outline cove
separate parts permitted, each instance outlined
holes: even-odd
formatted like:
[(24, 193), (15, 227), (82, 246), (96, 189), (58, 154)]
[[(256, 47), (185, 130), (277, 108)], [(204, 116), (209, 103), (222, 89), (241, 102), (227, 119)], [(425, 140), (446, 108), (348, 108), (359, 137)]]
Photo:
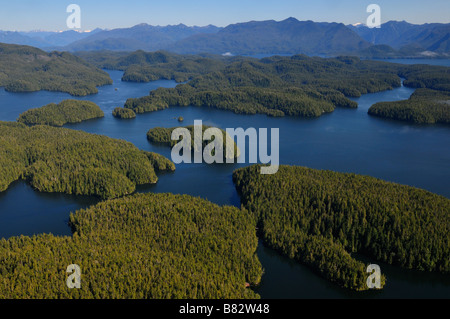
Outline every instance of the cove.
[[(120, 120), (112, 117), (111, 112), (116, 106), (123, 106), (126, 98), (143, 96), (157, 87), (172, 87), (177, 84), (173, 81), (157, 81), (149, 83), (135, 83), (121, 82), (122, 71), (108, 71), (114, 81), (113, 85), (99, 88), (99, 94), (78, 98), (92, 101), (100, 106), (105, 113), (104, 118), (64, 126), (69, 128), (126, 140), (131, 142), (141, 149), (156, 152), (170, 158), (170, 148), (151, 144), (147, 141), (146, 133), (150, 128), (179, 126), (178, 117), (184, 117), (183, 126), (193, 124), (195, 120), (202, 120), (204, 124), (224, 129), (228, 127), (280, 128), (280, 163), (368, 175), (421, 188), (450, 197), (448, 182), (450, 178), (450, 150), (447, 146), (450, 139), (450, 128), (440, 125), (416, 125), (370, 117), (367, 113), (368, 108), (376, 102), (406, 99), (413, 93), (412, 89), (402, 87), (389, 91), (365, 95), (354, 100), (359, 104), (358, 109), (337, 109), (332, 113), (313, 119), (287, 117), (273, 118), (262, 115), (238, 115), (228, 111), (193, 107), (178, 107), (152, 113), (138, 114), (136, 119)], [(258, 256), (266, 270), (261, 285), (256, 291), (264, 298), (398, 298), (421, 297), (444, 298), (450, 296), (450, 285), (448, 277), (418, 272), (412, 272), (387, 265), (379, 265), (388, 278), (388, 284), (382, 292), (353, 293), (335, 286), (317, 276), (306, 267), (285, 258), (260, 243), (258, 250)], [(0, 238), (21, 235), (29, 235), (48, 232), (58, 235), (71, 235), (67, 223), (69, 212), (97, 203), (98, 199), (57, 194), (44, 194), (35, 192), (24, 181), (18, 181), (0, 195)], [(240, 201), (231, 179), (232, 171), (248, 164), (179, 164), (175, 173), (160, 174), (158, 184), (138, 187), (138, 192), (169, 192), (203, 197), (218, 204), (240, 206)], [(25, 110), (72, 97), (67, 94), (54, 92), (10, 93), (0, 89), (0, 120), (13, 121)]]

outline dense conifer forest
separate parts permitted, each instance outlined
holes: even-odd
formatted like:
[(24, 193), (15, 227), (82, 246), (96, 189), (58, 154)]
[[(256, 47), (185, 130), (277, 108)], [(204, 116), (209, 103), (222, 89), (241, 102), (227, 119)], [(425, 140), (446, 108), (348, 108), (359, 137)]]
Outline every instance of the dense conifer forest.
[[(328, 280), (342, 287), (358, 291), (366, 290), (367, 265), (358, 259), (358, 255), (404, 268), (449, 274), (450, 270), (450, 200), (427, 191), (366, 176), (281, 165), (275, 175), (261, 175), (259, 165), (238, 169), (233, 174), (233, 180), (241, 198), (242, 208), (219, 206), (202, 199), (184, 195), (160, 194), (134, 194), (137, 185), (157, 183), (157, 172), (175, 170), (174, 163), (162, 155), (140, 150), (126, 141), (53, 126), (105, 116), (93, 102), (67, 100), (23, 112), (17, 122), (0, 122), (0, 192), (5, 191), (13, 181), (24, 179), (37, 191), (96, 196), (106, 201), (71, 215), (72, 238), (47, 234), (0, 239), (0, 298), (259, 298), (257, 294), (246, 286), (259, 284), (262, 274), (262, 267), (255, 253), (258, 233), (266, 245), (308, 266)], [(83, 58), (99, 67), (124, 71), (123, 81), (146, 82), (167, 78), (182, 83), (174, 88), (159, 88), (145, 97), (128, 99), (123, 107), (114, 108), (113, 116), (122, 119), (133, 118), (139, 113), (156, 111), (175, 106), (196, 106), (229, 110), (241, 114), (317, 117), (334, 111), (336, 107), (356, 108), (358, 104), (349, 98), (396, 88), (403, 84), (416, 90), (409, 100), (377, 103), (368, 110), (370, 115), (418, 123), (450, 123), (450, 68), (421, 65), (404, 65), (362, 60), (355, 57), (320, 58), (297, 55), (290, 57), (275, 56), (262, 59), (205, 55), (179, 55), (165, 52), (103, 53), (79, 53), (80, 58), (64, 52), (47, 53), (31, 47), (0, 44), (0, 85), (13, 92), (45, 90), (60, 91), (81, 96), (97, 92), (96, 86), (111, 83), (109, 75), (85, 62)], [(179, 141), (171, 139), (173, 128), (155, 127), (146, 132), (149, 142), (173, 146)], [(66, 267), (74, 262), (82, 267), (82, 288), (70, 290), (66, 287)], [(194, 126), (184, 126), (189, 131), (194, 145)], [(389, 278), (382, 276), (382, 286), (389, 284)], [(233, 143), (235, 157), (239, 156), (237, 145)], [(223, 141), (230, 139), (222, 129)], [(202, 133), (211, 126), (202, 125)], [(212, 141), (202, 141), (203, 148)]]
[(230, 58), (217, 55), (181, 55), (164, 51), (146, 52), (139, 50), (131, 53), (115, 52), (111, 51), (101, 52), (78, 52), (76, 55), (96, 66), (103, 69), (120, 70), (125, 72), (121, 80), (131, 82), (148, 82), (161, 79), (174, 80), (179, 83), (187, 81), (200, 74), (205, 74), (211, 72), (218, 71), (231, 61), (240, 60), (245, 58), (237, 57)]
[(98, 196), (102, 198), (114, 198), (133, 193), (137, 185), (142, 184), (156, 183), (155, 166), (159, 171), (166, 167), (173, 170), (167, 159), (141, 151), (129, 142), (73, 130), (40, 125), (29, 127), (20, 123), (0, 122), (0, 191), (6, 190), (11, 182), (20, 179), (25, 179), (36, 189), (43, 192), (61, 192), (69, 194)]
[[(31, 237), (23, 236), (0, 240), (0, 298), (52, 299), (57, 298), (154, 298), (158, 299), (181, 298), (259, 298), (257, 294), (247, 287), (246, 283), (253, 285), (260, 283), (262, 268), (255, 252), (258, 243), (255, 231), (255, 220), (246, 212), (230, 206), (219, 206), (205, 200), (185, 195), (161, 194), (137, 194), (119, 199), (106, 201), (71, 215), (70, 222), (73, 232), (73, 237), (61, 237), (45, 234)], [(81, 289), (69, 289), (66, 285), (66, 267), (76, 263), (81, 269)]]
[(118, 107), (113, 110), (112, 115), (117, 118), (124, 119), (131, 119), (136, 117), (136, 115), (134, 111), (133, 110), (120, 107)]
[(129, 54), (113, 52), (91, 53), (91, 51), (77, 54), (98, 67), (125, 71), (122, 80), (136, 82), (145, 82), (163, 79), (170, 79), (180, 82), (189, 82), (170, 89), (159, 89), (142, 98), (129, 98), (124, 107), (134, 110), (136, 113), (151, 112), (173, 106), (202, 106), (230, 110), (236, 113), (247, 114), (263, 113), (272, 116), (292, 116), (315, 117), (333, 111), (335, 107), (358, 107), (349, 97), (358, 97), (362, 94), (373, 93), (401, 86), (401, 78), (405, 79), (403, 85), (413, 88), (426, 88), (440, 92), (423, 96), (420, 100), (414, 99), (390, 105), (376, 106), (371, 114), (375, 115), (420, 123), (444, 123), (449, 121), (448, 108), (445, 103), (434, 103), (443, 93), (445, 97), (450, 90), (450, 68), (426, 65), (406, 65), (359, 59), (355, 57), (320, 58), (297, 55), (290, 57), (275, 56), (261, 59), (246, 57), (226, 57), (214, 55), (180, 55), (163, 51), (145, 52), (140, 50)]
[(366, 290), (366, 265), (353, 257), (354, 253), (365, 255), (374, 261), (381, 261), (406, 268), (446, 273), (450, 273), (450, 199), (416, 188), (383, 181), (372, 177), (282, 165), (276, 175), (261, 175), (258, 165), (236, 170), (232, 176), (244, 206), (254, 217), (257, 222), (260, 234), (266, 244), (282, 253), (311, 267), (325, 278), (344, 287), (357, 290)]
[(175, 165), (172, 161), (161, 155), (157, 153), (152, 152), (142, 151), (147, 157), (150, 161), (155, 171), (175, 171), (176, 169)]
[(378, 72), (375, 68), (372, 73), (367, 70), (370, 66), (356, 58), (348, 58), (344, 57), (333, 59), (310, 58), (300, 55), (288, 58), (284, 57), (272, 57), (259, 60), (249, 58), (229, 61), (221, 70), (199, 75), (187, 83), (179, 85), (172, 89), (159, 89), (152, 92), (147, 97), (128, 99), (124, 107), (132, 109), (137, 113), (159, 110), (172, 106), (203, 106), (231, 110), (236, 113), (250, 114), (261, 113), (273, 116), (282, 116), (286, 115), (310, 117), (318, 117), (325, 113), (331, 112), (337, 107), (357, 107), (356, 103), (345, 96), (359, 96), (365, 93), (382, 91), (400, 86), (400, 78), (391, 72)]
[[(96, 93), (96, 86), (113, 83), (108, 75), (93, 66), (124, 71), (122, 81), (147, 82), (162, 79), (170, 79), (182, 83), (177, 88), (156, 90), (146, 97), (129, 99), (124, 106), (136, 113), (150, 112), (173, 106), (200, 106), (231, 110), (236, 113), (249, 114), (261, 113), (271, 116), (292, 116), (315, 117), (331, 112), (337, 107), (357, 107), (356, 103), (347, 98), (390, 89), (400, 86), (400, 77), (405, 78), (404, 85), (413, 88), (426, 88), (442, 92), (445, 96), (450, 90), (450, 68), (424, 65), (404, 65), (374, 61), (361, 60), (356, 57), (319, 58), (296, 55), (289, 57), (276, 56), (260, 59), (245, 57), (225, 57), (214, 55), (181, 55), (162, 51), (152, 52), (137, 51), (129, 54), (113, 52), (81, 52), (77, 57), (65, 52), (48, 53), (32, 47), (4, 44), (0, 44), (0, 85), (13, 92), (25, 92), (41, 90), (60, 91), (79, 96)], [(434, 102), (442, 96), (437, 92), (435, 97), (431, 96), (400, 102), (394, 105), (377, 105), (372, 111), (372, 115), (422, 123), (445, 123), (449, 121), (447, 104)], [(125, 118), (133, 117), (132, 113), (117, 110), (116, 117)]]
[[(150, 129), (147, 133), (147, 139), (153, 143), (166, 145), (172, 147), (180, 141), (180, 139), (176, 140), (172, 140), (172, 131), (180, 127), (165, 128), (161, 127), (157, 127)], [(234, 158), (239, 157), (240, 151), (237, 145), (231, 137), (224, 130), (220, 129), (222, 133), (223, 153), (225, 159), (227, 155), (227, 148), (230, 147), (230, 151), (233, 150)], [(192, 151), (196, 151), (195, 136), (194, 132), (195, 128), (194, 124), (193, 125), (182, 127), (189, 131), (190, 135), (190, 143)], [(206, 146), (215, 139), (206, 140), (201, 139), (201, 147), (203, 151)], [(202, 137), (207, 129), (211, 128), (212, 126), (202, 125), (201, 131)], [(212, 150), (211, 155), (212, 157), (214, 154), (214, 150)], [(234, 145), (232, 150), (230, 145)], [(200, 147), (200, 143), (198, 146)]]
[(80, 100), (64, 100), (58, 104), (52, 103), (39, 108), (28, 110), (20, 115), (17, 121), (29, 125), (41, 125), (62, 126), (68, 123), (76, 123), (91, 119), (103, 117), (104, 114), (100, 107), (93, 102)]
[(408, 100), (392, 102), (379, 102), (370, 107), (368, 113), (371, 115), (398, 120), (411, 122), (419, 124), (436, 124), (434, 123), (450, 124), (450, 90), (446, 91), (440, 91), (428, 89), (417, 89)]
[(82, 96), (97, 93), (97, 86), (112, 84), (112, 80), (107, 73), (87, 63), (83, 60), (67, 52), (56, 52), (47, 53), (39, 49), (28, 46), (24, 46), (0, 43), (0, 86), (4, 86), (7, 91), (16, 92), (29, 92), (42, 90), (66, 92), (74, 96)]
[[(401, 78), (405, 78), (404, 85), (413, 88), (426, 88), (441, 92), (450, 92), (450, 68), (425, 65), (405, 65), (375, 61), (361, 60), (356, 57), (319, 58), (296, 55), (289, 57), (276, 56), (260, 59), (241, 57), (225, 57), (210, 55), (197, 56), (179, 55), (162, 51), (150, 53), (139, 51), (130, 54), (104, 53), (99, 55), (84, 52), (81, 56), (101, 67), (121, 70), (125, 71), (123, 81), (145, 82), (161, 79), (170, 79), (186, 83), (173, 88), (162, 88), (152, 92), (146, 97), (129, 99), (124, 106), (138, 113), (155, 111), (174, 106), (200, 106), (231, 110), (236, 113), (249, 114), (261, 113), (273, 116), (292, 116), (315, 117), (333, 111), (335, 107), (358, 107), (349, 97), (358, 97), (362, 94), (373, 93), (391, 89), (401, 85)], [(416, 122), (424, 121), (430, 123), (448, 121), (446, 104), (435, 104), (436, 97), (430, 95), (421, 99), (421, 103), (406, 102), (396, 104), (395, 109), (400, 113), (397, 117), (391, 115), (393, 107), (389, 107), (389, 112), (376, 112), (380, 116), (403, 119), (407, 117)], [(440, 113), (437, 119), (433, 121), (433, 115), (427, 119), (421, 119), (431, 108), (433, 114)]]

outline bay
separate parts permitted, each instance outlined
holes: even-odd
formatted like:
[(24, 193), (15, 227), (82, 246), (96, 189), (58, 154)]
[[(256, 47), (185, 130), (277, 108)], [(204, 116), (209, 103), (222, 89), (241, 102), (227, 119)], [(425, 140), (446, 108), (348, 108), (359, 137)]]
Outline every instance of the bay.
[[(120, 120), (112, 117), (111, 112), (116, 106), (123, 106), (126, 98), (143, 96), (157, 87), (172, 87), (177, 84), (173, 81), (157, 81), (149, 83), (135, 83), (121, 82), (122, 71), (108, 71), (114, 81), (113, 85), (99, 88), (99, 94), (78, 98), (96, 102), (105, 113), (105, 117), (76, 124), (69, 124), (64, 127), (126, 140), (144, 150), (157, 152), (170, 158), (170, 148), (150, 144), (146, 138), (146, 133), (150, 128), (179, 126), (177, 119), (181, 115), (184, 119), (183, 125), (192, 125), (195, 120), (202, 120), (203, 124), (226, 128), (280, 128), (280, 163), (369, 175), (386, 180), (422, 188), (449, 197), (450, 164), (450, 129), (442, 125), (417, 125), (371, 117), (367, 113), (368, 108), (376, 102), (407, 99), (414, 90), (404, 87), (389, 91), (365, 95), (354, 100), (359, 104), (358, 109), (337, 109), (332, 113), (313, 119), (287, 117), (273, 118), (262, 115), (238, 115), (231, 112), (197, 107), (176, 107), (157, 112), (142, 114), (131, 120)], [(381, 265), (389, 280), (387, 287), (380, 292), (355, 293), (339, 288), (319, 277), (306, 267), (279, 255), (260, 243), (258, 250), (258, 255), (266, 271), (261, 284), (256, 290), (265, 298), (373, 298), (450, 297), (450, 284), (448, 276), (402, 270), (388, 265)], [(6, 191), (0, 194), (0, 238), (21, 235), (30, 235), (50, 232), (56, 235), (71, 235), (67, 224), (69, 212), (97, 203), (95, 198), (57, 194), (45, 194), (36, 192), (23, 181), (17, 181)], [(239, 198), (231, 179), (232, 171), (247, 164), (208, 165), (204, 164), (179, 164), (175, 173), (161, 174), (157, 185), (138, 186), (138, 192), (170, 192), (203, 197), (218, 204), (240, 206)], [(0, 89), (0, 120), (13, 121), (25, 110), (72, 97), (67, 94), (54, 92), (10, 93)]]

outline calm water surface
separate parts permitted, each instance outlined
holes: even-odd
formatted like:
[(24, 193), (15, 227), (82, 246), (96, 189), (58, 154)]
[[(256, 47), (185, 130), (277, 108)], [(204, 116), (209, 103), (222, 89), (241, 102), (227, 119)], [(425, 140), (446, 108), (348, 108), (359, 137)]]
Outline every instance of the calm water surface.
[[(157, 112), (138, 115), (134, 120), (117, 120), (111, 114), (113, 109), (124, 104), (126, 98), (143, 96), (157, 87), (173, 87), (177, 84), (172, 81), (157, 81), (145, 84), (120, 82), (122, 72), (108, 71), (114, 81), (113, 85), (99, 88), (98, 94), (77, 99), (90, 100), (99, 105), (105, 113), (105, 117), (76, 124), (65, 125), (69, 128), (127, 140), (133, 143), (140, 149), (157, 152), (170, 158), (170, 148), (151, 145), (146, 138), (146, 133), (150, 128), (159, 126), (168, 127), (178, 126), (177, 117), (184, 116), (184, 125), (192, 125), (195, 119), (202, 119), (204, 124), (225, 128), (280, 128), (280, 164), (300, 165), (315, 168), (364, 174), (425, 189), (449, 197), (450, 129), (444, 126), (414, 125), (370, 117), (367, 113), (368, 108), (376, 102), (407, 99), (414, 90), (403, 87), (390, 91), (365, 95), (355, 100), (359, 105), (358, 109), (338, 109), (317, 119), (286, 118), (271, 118), (264, 115), (237, 115), (231, 112), (195, 107), (179, 107)], [(306, 267), (284, 257), (261, 244), (258, 248), (258, 255), (265, 269), (262, 283), (257, 290), (264, 298), (379, 298), (450, 297), (450, 277), (446, 276), (409, 271), (379, 263), (388, 280), (388, 286), (381, 292), (354, 293), (337, 287), (314, 274)], [(6, 191), (0, 194), (0, 238), (18, 235), (31, 235), (45, 232), (57, 235), (71, 235), (67, 224), (69, 213), (96, 203), (97, 199), (91, 197), (37, 193), (23, 181), (17, 181)], [(170, 192), (203, 197), (219, 204), (240, 206), (239, 198), (233, 185), (231, 177), (233, 170), (246, 165), (242, 164), (213, 165), (195, 164), (179, 164), (175, 173), (161, 174), (157, 185), (138, 186), (138, 192)], [(0, 120), (13, 121), (25, 110), (72, 97), (68, 94), (55, 92), (9, 93), (0, 88)]]

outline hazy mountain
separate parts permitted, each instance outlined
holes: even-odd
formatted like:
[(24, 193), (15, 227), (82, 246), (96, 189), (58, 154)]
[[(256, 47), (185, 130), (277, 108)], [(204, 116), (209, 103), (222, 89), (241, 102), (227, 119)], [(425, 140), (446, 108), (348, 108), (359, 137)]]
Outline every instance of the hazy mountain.
[(442, 56), (450, 56), (450, 24), (441, 24), (437, 23), (417, 25), (402, 21), (390, 21), (377, 28), (369, 28), (362, 24), (344, 26), (339, 23), (321, 23), (310, 21), (299, 21), (293, 17), (282, 21), (254, 21), (234, 24), (221, 28), (211, 25), (203, 27), (190, 27), (183, 24), (164, 26), (153, 26), (146, 24), (141, 24), (128, 28), (121, 28), (110, 30), (97, 29), (91, 32), (77, 32), (73, 30), (62, 32), (52, 32), (42, 31), (22, 32), (0, 31), (0, 42), (33, 46), (50, 51), (54, 50), (63, 51), (134, 51), (138, 50), (151, 51), (165, 50), (177, 53), (248, 54), (284, 54), (335, 55), (349, 54), (367, 57)]
[(50, 45), (48, 46), (66, 46), (76, 41), (78, 41), (91, 36), (95, 34), (104, 31), (100, 29), (96, 29), (90, 32), (79, 32), (72, 30), (56, 33), (47, 36), (43, 39)]
[(160, 26), (153, 26), (146, 24), (140, 24), (130, 28), (113, 29), (113, 30), (99, 32), (82, 40), (73, 43), (64, 49), (72, 51), (105, 50), (123, 50), (132, 51), (140, 49), (148, 51), (155, 51), (166, 47), (174, 43), (179, 40), (186, 38), (199, 33), (206, 34), (215, 33), (221, 29), (211, 25), (204, 27), (189, 27), (183, 24), (162, 27)]
[(418, 25), (413, 24), (403, 21), (390, 21), (381, 25), (381, 28), (369, 28), (365, 25), (347, 26), (354, 31), (365, 40), (373, 44), (377, 45), (381, 44), (388, 45), (404, 53), (411, 52), (431, 51), (441, 53), (446, 52), (450, 52), (450, 24), (441, 24), (437, 23)]
[(45, 37), (53, 35), (59, 32), (54, 31), (48, 31), (35, 30), (31, 31), (17, 31), (22, 35), (36, 39), (43, 40)]
[(0, 43), (12, 44), (27, 45), (36, 47), (40, 47), (43, 43), (41, 39), (37, 39), (30, 37), (27, 36), (15, 31), (0, 31)]
[(8, 31), (0, 31), (0, 42), (10, 44), (28, 45), (36, 47), (43, 49), (51, 49), (55, 47), (59, 47), (64, 46), (92, 35), (102, 30), (97, 28), (96, 30), (89, 32), (78, 32), (74, 30), (70, 30), (61, 32), (43, 31), (14, 32)]
[(230, 52), (234, 54), (285, 53), (296, 54), (300, 53), (309, 54), (334, 54), (355, 52), (366, 48), (371, 45), (344, 25), (339, 23), (319, 23), (311, 21), (299, 21), (293, 17), (279, 22), (273, 20), (265, 21), (254, 21), (230, 25), (214, 34), (200, 34), (179, 41), (165, 49), (179, 53), (198, 53), (202, 52), (219, 54)]

